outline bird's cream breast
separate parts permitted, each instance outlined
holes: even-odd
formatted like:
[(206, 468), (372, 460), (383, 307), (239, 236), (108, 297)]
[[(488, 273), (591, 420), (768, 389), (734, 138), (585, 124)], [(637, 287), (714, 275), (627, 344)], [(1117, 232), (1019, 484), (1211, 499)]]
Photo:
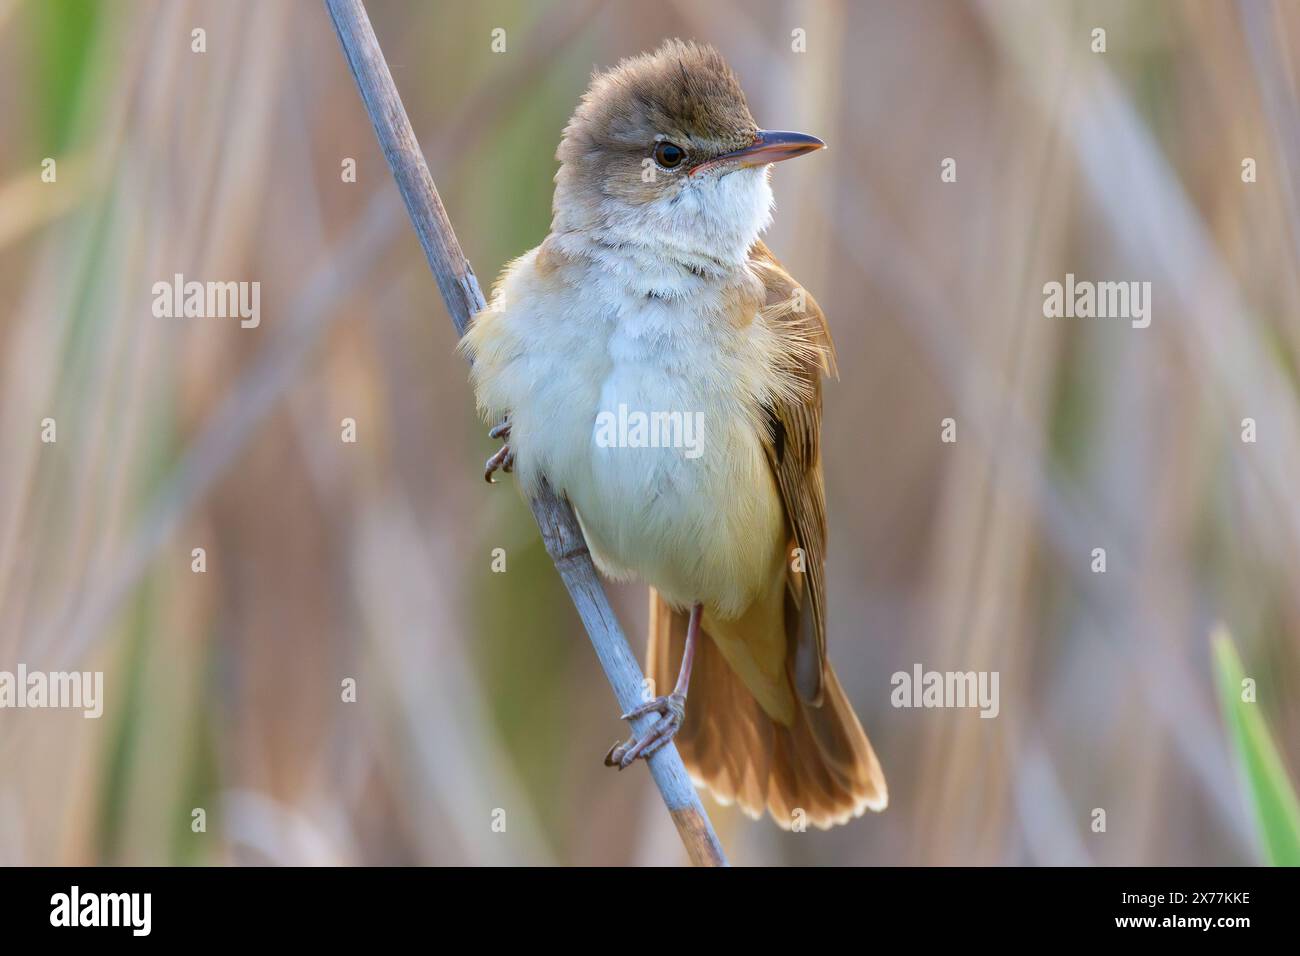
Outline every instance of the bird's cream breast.
[(782, 507), (759, 436), (759, 396), (766, 367), (761, 332), (753, 321), (737, 321), (736, 304), (749, 299), (733, 287), (697, 288), (687, 297), (668, 287), (649, 295), (600, 268), (541, 270), (526, 256), (503, 283), (493, 309), (466, 342), (475, 359), (475, 382), (481, 405), (511, 413), (517, 475), (527, 488), (543, 474), (573, 502), (599, 566), (612, 577), (643, 579), (680, 607), (700, 600), (723, 617), (740, 614), (771, 575), (773, 560), (780, 560), (785, 533)]
[[(611, 574), (635, 574), (655, 586), (670, 602), (685, 606), (699, 599), (723, 615), (740, 614), (770, 575), (772, 553), (781, 538), (782, 517), (779, 501), (748, 401), (718, 367), (719, 342), (713, 340), (715, 329), (700, 335), (662, 332), (663, 311), (688, 311), (683, 303), (660, 303), (624, 313), (607, 338), (610, 367), (603, 381), (593, 417), (618, 426), (617, 431), (591, 435), (587, 470), (570, 478), (571, 492), (599, 561)], [(622, 422), (635, 420), (648, 426), (641, 436)]]

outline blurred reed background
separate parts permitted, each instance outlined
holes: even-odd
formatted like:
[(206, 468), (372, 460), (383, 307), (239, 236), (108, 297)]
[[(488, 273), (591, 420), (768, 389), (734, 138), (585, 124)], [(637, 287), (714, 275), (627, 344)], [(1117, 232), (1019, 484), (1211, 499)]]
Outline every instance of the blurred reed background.
[[(825, 394), (831, 654), (890, 777), (890, 810), (828, 833), (789, 834), (714, 807), (715, 823), (737, 864), (1220, 864), (1263, 860), (1215, 696), (1208, 636), (1219, 619), (1232, 629), (1288, 765), (1300, 768), (1300, 420), (1296, 403), (1300, 347), (1300, 5), (1287, 2), (600, 2), (368, 2), (371, 17), (460, 238), (483, 283), (547, 232), (556, 141), (591, 72), (676, 35), (717, 44), (740, 74), (759, 124), (818, 133), (831, 149), (773, 172), (779, 211), (768, 243), (827, 310), (843, 376)], [(484, 486), (480, 463), (490, 453), (449, 324), (325, 14), (316, 0), (95, 3), (88, 0), (0, 1), (0, 669), (103, 669), (107, 710), (98, 722), (63, 711), (0, 711), (0, 863), (679, 863), (684, 856), (644, 770), (614, 775), (600, 758), (624, 730), (592, 652), (513, 485)], [(1042, 286), (1067, 274), (1153, 283), (1153, 324), (1042, 317)], [(891, 673), (926, 668), (1000, 672), (1001, 715), (890, 707)], [(261, 281), (262, 321), (153, 318), (151, 285), (180, 271), (187, 279)], [(645, 590), (612, 590), (629, 637), (644, 647)], [(42, 158), (58, 159), (58, 183), (40, 182)], [(1092, 548), (1107, 548), (1108, 573), (1091, 573)], [(44, 417), (57, 419), (57, 444), (38, 441)], [(358, 443), (340, 442), (342, 418), (357, 419)], [(1258, 444), (1240, 442), (1245, 416), (1258, 420)], [(939, 182), (944, 157), (958, 160), (957, 183)], [(1258, 183), (1241, 182), (1242, 158), (1258, 161)], [(192, 548), (207, 549), (207, 573), (191, 573)], [(506, 549), (508, 573), (491, 573), (492, 548)], [(358, 183), (340, 181), (343, 158), (357, 159)], [(1089, 51), (1095, 26), (1107, 29), (1107, 53)], [(339, 701), (345, 677), (358, 680), (357, 703)], [(958, 421), (957, 444), (939, 442), (947, 416)], [(1091, 832), (1093, 807), (1107, 810), (1107, 833)], [(207, 53), (190, 52), (193, 28), (206, 29)], [(191, 832), (194, 807), (207, 809), (207, 833)], [(806, 30), (807, 53), (791, 52), (793, 29)]]

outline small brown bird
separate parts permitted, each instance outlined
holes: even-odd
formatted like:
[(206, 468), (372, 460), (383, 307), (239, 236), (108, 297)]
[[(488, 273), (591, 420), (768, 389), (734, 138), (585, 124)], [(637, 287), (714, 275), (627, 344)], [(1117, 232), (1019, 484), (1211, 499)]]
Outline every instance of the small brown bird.
[(823, 312), (758, 238), (771, 221), (770, 165), (825, 145), (808, 135), (758, 129), (738, 81), (720, 54), (709, 46), (673, 41), (595, 76), (560, 141), (551, 232), (542, 244), (509, 265), (464, 339), (479, 405), (506, 443), (486, 468), (514, 470), (525, 492), (534, 491), (543, 477), (573, 503), (597, 566), (612, 579), (642, 579), (651, 586), (648, 670), (657, 687), (675, 686), (637, 711), (662, 715), (649, 734), (611, 749), (606, 761), (622, 768), (674, 738), (695, 781), (756, 818), (766, 809), (786, 829), (802, 819), (824, 828), (887, 805), (886, 785), (877, 758), (826, 657), (826, 510), (820, 456), (821, 377), (834, 372), (833, 346)]

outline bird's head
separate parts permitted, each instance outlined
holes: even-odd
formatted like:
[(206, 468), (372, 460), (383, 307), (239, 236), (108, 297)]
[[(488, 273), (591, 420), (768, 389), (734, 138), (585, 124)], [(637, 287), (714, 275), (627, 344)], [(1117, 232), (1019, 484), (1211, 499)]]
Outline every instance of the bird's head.
[(654, 52), (623, 60), (614, 68), (596, 75), (564, 132), (557, 154), (561, 167), (556, 177), (555, 228), (560, 231), (598, 230), (621, 241), (712, 248), (722, 255), (743, 255), (769, 222), (772, 200), (767, 174), (770, 164), (821, 148), (822, 140), (804, 134), (761, 130), (755, 123), (735, 74), (714, 47), (671, 39)]

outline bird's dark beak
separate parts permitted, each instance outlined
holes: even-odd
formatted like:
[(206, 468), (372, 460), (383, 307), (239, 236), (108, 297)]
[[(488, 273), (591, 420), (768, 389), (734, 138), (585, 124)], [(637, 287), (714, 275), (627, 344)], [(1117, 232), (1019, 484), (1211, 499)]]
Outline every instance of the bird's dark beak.
[(799, 156), (826, 146), (818, 137), (795, 132), (759, 130), (752, 144), (741, 149), (720, 155), (694, 168), (691, 175), (732, 162), (744, 167), (758, 167)]

